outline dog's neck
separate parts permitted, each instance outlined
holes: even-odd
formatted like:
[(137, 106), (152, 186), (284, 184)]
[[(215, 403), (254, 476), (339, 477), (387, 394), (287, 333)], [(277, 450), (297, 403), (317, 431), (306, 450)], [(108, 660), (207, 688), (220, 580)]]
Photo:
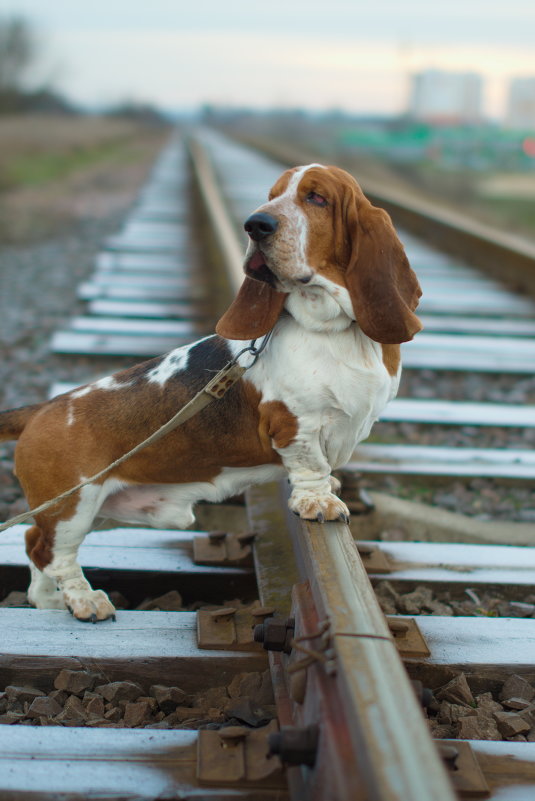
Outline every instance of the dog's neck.
[(346, 289), (321, 276), (316, 275), (311, 284), (296, 287), (289, 293), (285, 303), (285, 309), (305, 330), (320, 332), (339, 332), (348, 328), (355, 320), (350, 297)]

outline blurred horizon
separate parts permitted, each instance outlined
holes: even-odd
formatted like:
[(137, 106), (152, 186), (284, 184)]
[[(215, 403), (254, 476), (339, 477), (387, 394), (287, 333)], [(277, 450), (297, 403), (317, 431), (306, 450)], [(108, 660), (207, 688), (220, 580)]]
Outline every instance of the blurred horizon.
[(48, 84), (72, 103), (93, 110), (127, 101), (154, 105), (168, 112), (193, 112), (205, 105), (256, 110), (301, 109), (312, 112), (336, 110), (351, 114), (397, 116), (409, 110), (413, 75), (431, 70), (455, 73), (474, 73), (481, 77), (481, 116), (502, 121), (507, 109), (511, 79), (535, 77), (535, 52), (532, 46), (535, 6), (524, 0), (514, 0), (506, 5), (477, 0), (452, 0), (448, 5), (433, 7), (419, 0), (399, 4), (391, 0), (380, 0), (370, 7), (348, 0), (333, 0), (329, 3), (273, 0), (267, 7), (238, 0), (229, 8), (208, 0), (187, 6), (174, 0), (154, 0), (149, 4), (113, 0), (113, 4), (95, 0), (89, 5), (57, 0), (1, 0), (0, 16), (24, 18), (34, 31), (39, 44), (38, 55), (24, 79), (30, 88)]
[(150, 4), (124, 0), (92, 0), (91, 4), (61, 0), (0, 0), (0, 239), (18, 243), (54, 232), (81, 213), (76, 186), (94, 186), (100, 209), (138, 162), (145, 163), (169, 133), (171, 121), (187, 130), (191, 122), (207, 124), (267, 154), (294, 163), (313, 161), (337, 164), (356, 174), (364, 186), (379, 186), (427, 205), (438, 203), (488, 225), (535, 241), (535, 50), (532, 46), (535, 5), (525, 0), (511, 0), (507, 6), (486, 0), (455, 0), (433, 8), (422, 0), (379, 0), (365, 7), (356, 0), (333, 0), (328, 4), (307, 0), (272, 0), (268, 7), (237, 0), (229, 7), (207, 0), (188, 5), (172, 0), (153, 0)]

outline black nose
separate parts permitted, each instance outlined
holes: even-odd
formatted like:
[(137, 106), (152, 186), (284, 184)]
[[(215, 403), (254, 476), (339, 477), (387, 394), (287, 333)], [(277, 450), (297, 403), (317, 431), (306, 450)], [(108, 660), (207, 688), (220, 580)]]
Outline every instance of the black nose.
[(275, 232), (278, 226), (278, 220), (270, 215), (266, 213), (259, 212), (252, 215), (247, 219), (244, 225), (245, 230), (254, 241), (259, 241), (272, 234)]

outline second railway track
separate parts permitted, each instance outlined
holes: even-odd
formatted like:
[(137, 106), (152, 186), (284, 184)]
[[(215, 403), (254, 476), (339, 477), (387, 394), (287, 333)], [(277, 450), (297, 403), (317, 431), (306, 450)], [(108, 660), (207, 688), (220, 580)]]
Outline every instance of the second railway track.
[[(382, 801), (447, 801), (459, 794), (512, 801), (531, 799), (535, 787), (535, 716), (535, 603), (526, 599), (535, 583), (535, 561), (530, 548), (377, 541), (387, 528), (405, 528), (405, 539), (436, 539), (433, 521), (389, 512), (386, 498), (376, 493), (377, 511), (352, 521), (352, 533), (344, 524), (302, 524), (289, 518), (282, 486), (250, 489), (245, 501), (198, 509), (199, 532), (109, 530), (92, 533), (81, 550), (81, 562), (97, 587), (121, 591), (136, 611), (120, 610), (117, 621), (86, 627), (59, 611), (0, 608), (0, 688), (9, 688), (0, 699), (0, 798), (105, 798), (378, 799)], [(125, 225), (98, 256), (94, 275), (79, 288), (88, 310), (55, 335), (51, 345), (56, 352), (86, 354), (100, 371), (104, 356), (152, 356), (209, 332), (222, 303), (209, 291), (214, 282), (228, 298), (241, 282), (239, 223), (261, 202), (282, 166), (206, 130), (186, 146), (178, 137), (169, 145)], [(344, 474), (348, 500), (361, 507), (356, 474), (393, 473), (516, 481), (520, 500), (535, 472), (533, 454), (518, 431), (535, 429), (535, 407), (513, 402), (515, 382), (529, 381), (535, 361), (532, 337), (535, 307), (528, 298), (514, 296), (406, 235), (410, 258), (425, 287), (422, 314), (428, 332), (406, 347), (407, 389), (418, 371), (433, 371), (428, 383), (442, 389), (449, 375), (505, 375), (500, 402), (462, 397), (446, 405), (440, 395), (395, 401), (384, 416), (384, 426), (417, 425), (412, 443), (376, 442), (359, 447)], [(200, 195), (228, 270), (230, 291), (221, 277), (193, 271), (187, 204), (190, 159)], [(464, 448), (449, 448), (437, 437), (431, 447), (416, 443), (422, 426), (451, 430), (466, 426), (496, 432), (509, 447)], [(27, 571), (20, 526), (0, 538), (0, 581), (3, 594), (24, 589)], [(435, 691), (425, 718), (407, 675)], [(509, 527), (519, 545), (533, 544), (533, 527), (522, 521)], [(439, 755), (429, 728), (450, 747)], [(489, 733), (489, 739), (471, 739), (469, 733)], [(266, 680), (269, 665), (274, 698)]]

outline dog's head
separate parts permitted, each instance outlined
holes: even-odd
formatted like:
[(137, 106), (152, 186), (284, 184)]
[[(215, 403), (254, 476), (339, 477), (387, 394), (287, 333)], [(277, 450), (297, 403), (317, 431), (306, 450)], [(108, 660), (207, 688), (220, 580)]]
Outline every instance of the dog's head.
[(244, 224), (250, 238), (244, 265), (246, 278), (234, 302), (218, 323), (217, 332), (228, 339), (249, 339), (263, 335), (273, 327), (285, 304), (291, 312), (290, 296), (323, 291), (333, 298), (350, 318), (355, 320), (367, 336), (380, 343), (395, 344), (410, 340), (422, 326), (414, 313), (421, 291), (388, 215), (384, 210), (372, 206), (353, 177), (340, 168), (314, 164), (285, 171), (272, 188), (268, 202), (256, 210)]

